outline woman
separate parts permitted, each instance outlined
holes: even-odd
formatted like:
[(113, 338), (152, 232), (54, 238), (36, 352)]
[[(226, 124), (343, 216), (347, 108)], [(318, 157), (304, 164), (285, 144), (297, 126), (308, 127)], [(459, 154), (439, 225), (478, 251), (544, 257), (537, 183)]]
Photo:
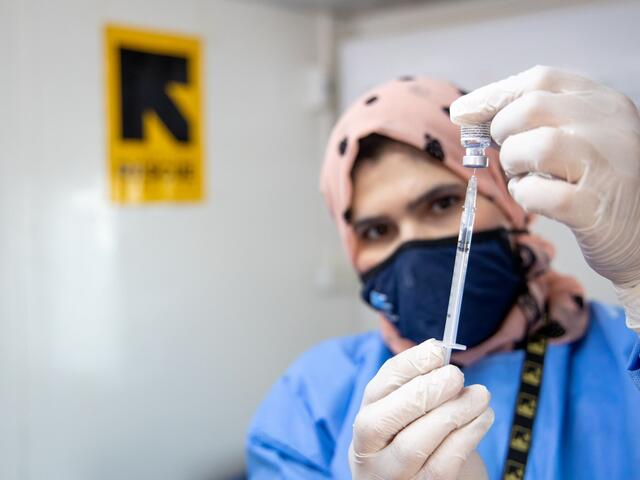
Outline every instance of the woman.
[[(375, 88), (353, 104), (338, 122), (329, 141), (322, 177), (322, 188), (352, 263), (363, 281), (362, 298), (382, 314), (380, 331), (325, 342), (303, 355), (273, 388), (255, 416), (247, 441), (250, 478), (351, 478), (404, 479), (510, 478), (515, 479), (590, 478), (632, 478), (638, 475), (640, 447), (634, 437), (640, 429), (638, 378), (640, 317), (640, 123), (637, 109), (625, 96), (580, 77), (545, 67), (537, 67), (462, 97), (452, 85), (426, 78), (403, 78)], [(501, 147), (499, 164), (495, 150), (489, 169), (478, 172), (480, 194), (458, 339), (468, 350), (453, 352), (452, 365), (443, 366), (443, 349), (431, 338), (442, 338), (460, 213), (469, 171), (460, 166), (459, 130), (449, 121), (449, 108), (454, 122), (468, 124), (492, 121), (492, 136)], [(533, 213), (542, 213), (571, 227), (590, 267), (613, 282), (625, 310), (585, 301), (578, 281), (551, 271), (552, 245), (527, 231)]]

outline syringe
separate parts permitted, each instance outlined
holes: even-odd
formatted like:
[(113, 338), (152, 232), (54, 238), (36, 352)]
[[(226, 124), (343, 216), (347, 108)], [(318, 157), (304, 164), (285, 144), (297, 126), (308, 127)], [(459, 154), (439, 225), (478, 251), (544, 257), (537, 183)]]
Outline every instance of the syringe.
[(472, 236), (476, 202), (477, 186), (477, 178), (474, 173), (468, 183), (461, 220), (454, 266), (453, 276), (448, 306), (445, 328), (442, 342), (445, 349), (445, 363), (448, 364), (450, 359), (452, 349), (466, 350), (466, 346), (457, 344), (456, 340), (467, 267)]
[(477, 190), (476, 168), (488, 168), (489, 159), (485, 154), (485, 150), (491, 143), (490, 124), (483, 124), (461, 128), (461, 143), (467, 150), (462, 162), (465, 167), (475, 168), (468, 184), (461, 219), (451, 287), (444, 333), (442, 343), (445, 350), (445, 364), (449, 364), (452, 350), (465, 350), (466, 346), (457, 344), (457, 333), (465, 282), (467, 267), (471, 244), (475, 214)]

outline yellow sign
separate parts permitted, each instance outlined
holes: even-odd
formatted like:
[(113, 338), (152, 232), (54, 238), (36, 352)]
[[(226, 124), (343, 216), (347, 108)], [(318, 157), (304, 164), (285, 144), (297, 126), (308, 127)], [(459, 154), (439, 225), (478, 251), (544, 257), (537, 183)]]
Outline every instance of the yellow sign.
[(111, 26), (106, 27), (106, 55), (109, 169), (111, 198), (119, 203), (171, 202), (198, 201), (204, 197), (202, 98), (203, 94), (200, 40), (196, 38)]

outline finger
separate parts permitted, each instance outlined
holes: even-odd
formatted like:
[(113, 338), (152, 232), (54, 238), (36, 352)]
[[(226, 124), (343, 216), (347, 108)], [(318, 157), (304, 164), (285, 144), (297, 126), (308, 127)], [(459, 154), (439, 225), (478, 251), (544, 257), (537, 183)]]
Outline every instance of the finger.
[(516, 99), (529, 92), (541, 90), (557, 93), (569, 91), (587, 90), (596, 84), (590, 80), (571, 73), (547, 66), (536, 66), (530, 69), (500, 81), (482, 87), (454, 101), (450, 107), (450, 116), (452, 121), (458, 125), (473, 124), (490, 121), (499, 111)]
[(594, 224), (599, 202), (596, 194), (585, 191), (580, 191), (578, 186), (558, 179), (545, 178), (538, 175), (529, 175), (522, 177), (514, 178), (509, 181), (509, 190), (512, 196), (527, 212), (540, 214), (552, 219), (559, 221), (572, 228), (585, 228)]
[(457, 396), (463, 388), (464, 377), (459, 368), (449, 365), (432, 371), (425, 375), (416, 377), (398, 389), (374, 403), (362, 408), (355, 419), (353, 444), (355, 451), (361, 454), (376, 452), (388, 445), (401, 430), (418, 418), (447, 401)]
[(442, 347), (432, 339), (402, 352), (386, 361), (375, 376), (366, 387), (363, 398), (363, 406), (379, 400), (417, 376), (423, 375), (444, 364), (444, 355)]
[(493, 423), (494, 417), (493, 409), (489, 408), (471, 422), (451, 433), (428, 459), (416, 478), (425, 479), (456, 480), (463, 465), (469, 456), (476, 448), (478, 444)]
[(511, 136), (505, 140), (500, 151), (500, 162), (505, 172), (509, 177), (520, 176), (530, 173), (543, 173), (573, 183), (578, 182), (584, 173), (586, 164), (592, 153), (590, 145), (578, 137), (568, 133), (561, 128), (541, 127)]
[(559, 127), (570, 120), (565, 118), (565, 114), (574, 100), (565, 96), (545, 91), (535, 91), (526, 94), (515, 100), (497, 113), (491, 124), (491, 136), (500, 146), (509, 136), (543, 126)]
[(383, 463), (394, 463), (405, 465), (408, 471), (416, 472), (420, 470), (428, 458), (451, 432), (467, 424), (482, 414), (489, 406), (490, 395), (486, 387), (479, 385), (473, 385), (463, 389), (460, 395), (428, 413), (414, 422), (398, 433), (394, 439), (382, 452)]

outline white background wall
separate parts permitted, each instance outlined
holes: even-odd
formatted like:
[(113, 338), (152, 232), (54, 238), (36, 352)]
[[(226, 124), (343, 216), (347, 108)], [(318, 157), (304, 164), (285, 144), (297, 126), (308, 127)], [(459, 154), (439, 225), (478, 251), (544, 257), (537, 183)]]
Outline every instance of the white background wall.
[[(640, 103), (640, 64), (637, 47), (640, 43), (638, 24), (640, 17), (640, 2), (603, 2), (553, 1), (527, 2), (519, 0), (487, 0), (467, 2), (448, 2), (418, 7), (410, 7), (369, 15), (359, 15), (344, 23), (339, 55), (341, 104), (343, 108), (369, 88), (394, 77), (409, 74), (428, 74), (447, 79), (469, 90), (524, 70), (536, 64), (552, 65), (572, 70), (621, 90)], [(533, 229), (553, 241), (557, 248), (556, 269), (576, 276), (583, 282), (590, 297), (611, 302), (617, 301), (610, 283), (591, 271), (582, 257), (570, 231), (560, 224), (541, 218), (534, 224)]]
[[(316, 288), (316, 276), (322, 258), (334, 258), (339, 250), (317, 188), (321, 116), (306, 106), (307, 68), (318, 60), (315, 16), (224, 0), (138, 1), (62, 0), (5, 0), (0, 3), (0, 145), (0, 225), (0, 479), (5, 480), (164, 480), (220, 478), (242, 468), (244, 435), (251, 415), (271, 384), (298, 354), (319, 340), (355, 330), (354, 296), (327, 295)], [(107, 200), (102, 29), (107, 21), (166, 29), (202, 36), (205, 51), (208, 199), (204, 204), (178, 206), (113, 207)]]

